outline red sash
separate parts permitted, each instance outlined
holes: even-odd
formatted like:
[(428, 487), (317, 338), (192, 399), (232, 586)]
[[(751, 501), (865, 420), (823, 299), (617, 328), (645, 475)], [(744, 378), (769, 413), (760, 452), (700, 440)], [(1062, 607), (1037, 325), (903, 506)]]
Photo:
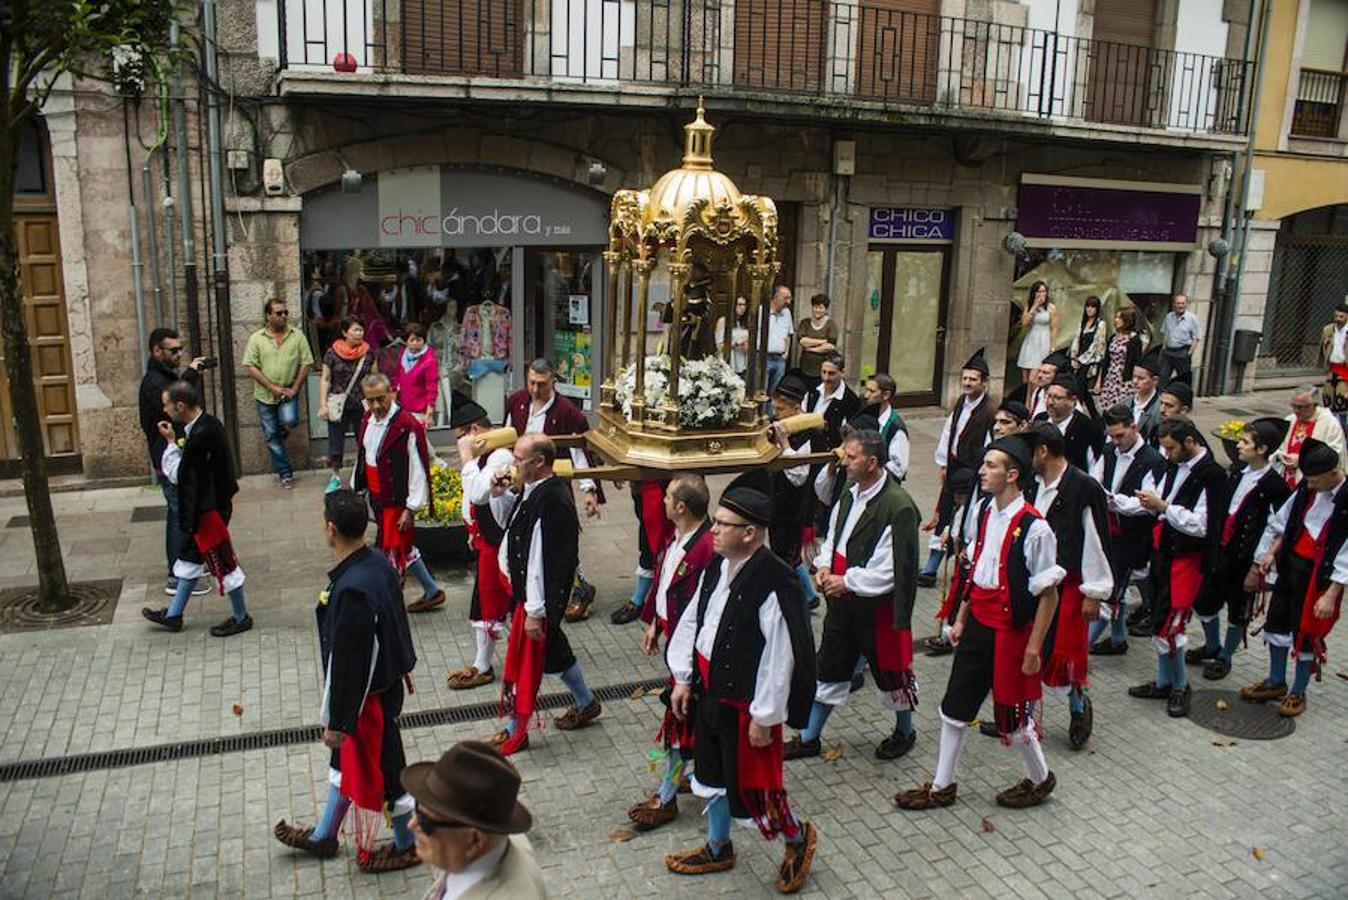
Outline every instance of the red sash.
[[(875, 603), (873, 624), (877, 659), (880, 670), (872, 673), (879, 689), (888, 692), (891, 701), (899, 708), (913, 709), (917, 704), (917, 682), (912, 669), (913, 647), (911, 630), (894, 628), (893, 593)], [(831, 570), (834, 575), (842, 576), (847, 570), (847, 559), (842, 553), (834, 551)]]
[(1176, 648), (1178, 638), (1184, 634), (1203, 581), (1202, 564), (1202, 553), (1184, 553), (1175, 555), (1170, 562), (1170, 610), (1166, 620), (1157, 632), (1157, 636), (1167, 642), (1172, 653)]
[(1123, 534), (1123, 530), (1121, 517), (1116, 512), (1107, 512), (1107, 521), (1108, 531), (1111, 538), (1117, 538)]
[[(1314, 427), (1314, 422), (1307, 422), (1297, 419), (1293, 424), (1288, 439), (1287, 454), (1298, 455), (1306, 439), (1310, 437)], [(1289, 486), (1295, 488), (1299, 479), (1299, 468), (1287, 469), (1284, 473), (1284, 477)]]
[[(988, 590), (973, 583), (970, 600), (970, 611), (981, 623), (994, 630), (994, 659), (993, 686), (994, 716), (1003, 744), (1010, 745), (1012, 734), (1032, 722), (1037, 731), (1042, 695), (1042, 680), (1038, 672), (1026, 676), (1022, 671), (1024, 656), (1033, 627), (1033, 620), (1013, 629), (1010, 601), (1008, 561), (1012, 546), (1022, 523), (1033, 509), (1027, 503), (1015, 516), (1009, 524), (999, 553), (998, 588)], [(990, 511), (981, 519), (970, 578), (982, 553)]]
[(527, 617), (523, 603), (518, 603), (514, 610), (502, 678), (502, 691), (501, 706), (503, 715), (516, 717), (522, 728), (535, 710), (536, 698), (543, 676), (546, 641), (547, 621), (542, 622), (545, 637), (541, 640), (532, 640), (525, 634), (524, 625)]
[(506, 575), (500, 570), (498, 548), (490, 545), (483, 537), (477, 521), (478, 509), (470, 505), (470, 513), (467, 525), (471, 543), (477, 554), (476, 581), (478, 596), (479, 613), (483, 622), (503, 621), (507, 615), (511, 591)]
[(367, 696), (357, 719), (355, 733), (348, 736), (339, 749), (340, 784), (339, 792), (350, 800), (356, 808), (352, 813), (359, 859), (368, 858), (383, 818), (385, 788), (381, 759), (385, 725), (383, 702), (377, 694)]
[(1293, 553), (1298, 556), (1308, 560), (1316, 560), (1319, 554), (1318, 540), (1310, 534), (1309, 530), (1303, 527), (1299, 536), (1292, 549)]
[(1341, 381), (1348, 381), (1348, 363), (1330, 363), (1329, 370), (1331, 375)]
[(410, 523), (406, 530), (398, 529), (398, 520), (406, 507), (383, 506), (380, 500), (382, 494), (377, 467), (366, 464), (365, 468), (367, 484), (371, 495), (379, 505), (379, 549), (383, 552), (401, 576), (404, 573), (414, 545), (414, 526)]
[(1234, 513), (1228, 513), (1224, 522), (1221, 538), (1221, 547), (1227, 547), (1234, 535), (1235, 529), (1237, 522), (1237, 515)]
[[(1327, 658), (1326, 638), (1341, 614), (1342, 596), (1336, 601), (1331, 617), (1321, 619), (1314, 615), (1314, 606), (1321, 593), (1317, 586), (1320, 567), (1325, 564), (1326, 546), (1331, 525), (1327, 520), (1318, 538), (1313, 541), (1314, 552), (1312, 556), (1314, 563), (1306, 594), (1303, 600), (1300, 619), (1298, 625), (1294, 651), (1298, 655), (1307, 651), (1313, 653), (1313, 670), (1318, 677), (1323, 663)], [(1307, 532), (1303, 529), (1302, 536), (1294, 547), (1294, 552), (1300, 553)]]
[(1081, 578), (1079, 573), (1069, 573), (1061, 585), (1053, 650), (1043, 669), (1043, 683), (1051, 687), (1070, 687), (1079, 689), (1088, 685), (1088, 624), (1081, 614), (1085, 597), (1081, 590)]
[(200, 515), (193, 539), (202, 557), (203, 563), (206, 568), (216, 580), (220, 595), (225, 595), (224, 577), (239, 567), (227, 526), (217, 510), (208, 510)]

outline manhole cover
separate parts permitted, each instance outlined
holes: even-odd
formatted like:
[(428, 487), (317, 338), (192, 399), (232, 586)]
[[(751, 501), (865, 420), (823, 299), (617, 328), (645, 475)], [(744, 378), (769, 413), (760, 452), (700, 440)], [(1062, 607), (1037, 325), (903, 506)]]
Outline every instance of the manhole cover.
[(1227, 736), (1250, 740), (1271, 740), (1289, 736), (1295, 729), (1295, 719), (1278, 715), (1276, 702), (1264, 703), (1252, 703), (1242, 700), (1237, 692), (1221, 690), (1201, 690), (1193, 692), (1189, 719), (1196, 724)]
[(162, 506), (139, 506), (132, 509), (131, 522), (135, 523), (164, 521), (166, 517), (166, 507)]
[(76, 603), (69, 609), (52, 615), (38, 610), (37, 590), (34, 585), (0, 591), (0, 632), (39, 631), (53, 629), (108, 624), (112, 621), (121, 589), (121, 578), (88, 582), (70, 583), (70, 591)]

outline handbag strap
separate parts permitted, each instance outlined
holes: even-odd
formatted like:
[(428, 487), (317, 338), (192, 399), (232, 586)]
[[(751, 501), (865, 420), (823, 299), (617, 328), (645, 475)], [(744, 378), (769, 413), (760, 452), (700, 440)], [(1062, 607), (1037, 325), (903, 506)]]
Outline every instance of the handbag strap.
[(339, 395), (344, 405), (354, 385), (359, 380), (360, 374), (366, 360), (369, 358), (370, 352), (368, 352), (359, 359), (357, 367), (344, 391)]

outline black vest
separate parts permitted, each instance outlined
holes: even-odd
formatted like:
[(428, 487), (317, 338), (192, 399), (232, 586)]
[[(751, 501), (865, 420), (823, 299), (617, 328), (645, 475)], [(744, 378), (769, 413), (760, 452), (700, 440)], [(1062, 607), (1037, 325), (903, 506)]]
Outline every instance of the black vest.
[[(1107, 553), (1109, 546), (1107, 511), (1107, 498), (1103, 488), (1081, 470), (1069, 465), (1062, 475), (1055, 498), (1049, 508), (1041, 511), (1055, 535), (1057, 543), (1057, 563), (1070, 573), (1081, 573), (1084, 548), (1084, 537), (1081, 526), (1083, 508), (1089, 508), (1100, 540)], [(1027, 501), (1034, 505), (1041, 486), (1037, 479), (1026, 493)]]
[[(1151, 537), (1155, 519), (1149, 515), (1135, 516), (1119, 516), (1115, 518), (1121, 530), (1120, 534), (1111, 537), (1111, 558), (1116, 564), (1116, 568), (1138, 569), (1146, 564), (1151, 550)], [(1141, 488), (1147, 474), (1152, 474), (1159, 480), (1166, 466), (1164, 457), (1154, 448), (1144, 442), (1135, 454), (1132, 462), (1119, 484), (1116, 494), (1130, 497)], [(1106, 443), (1103, 460), (1102, 488), (1109, 492), (1119, 460), (1118, 449), (1111, 443)]]
[[(702, 686), (712, 697), (727, 701), (750, 702), (754, 696), (759, 664), (765, 645), (759, 621), (759, 607), (775, 592), (791, 638), (794, 660), (788, 704), (788, 726), (802, 729), (808, 722), (816, 686), (815, 649), (804, 598), (794, 571), (765, 547), (761, 547), (743, 565), (730, 584), (729, 593), (716, 635), (711, 662), (710, 683)], [(724, 557), (712, 556), (704, 572), (698, 599), (697, 620), (698, 631), (702, 627), (710, 597), (718, 584)], [(700, 678), (694, 659), (695, 678)]]
[[(1170, 502), (1192, 510), (1202, 493), (1206, 492), (1207, 510), (1207, 525), (1205, 538), (1195, 538), (1163, 523), (1160, 546), (1162, 560), (1167, 560), (1174, 555), (1188, 553), (1203, 553), (1203, 571), (1212, 573), (1220, 562), (1220, 540), (1228, 501), (1226, 473), (1209, 452), (1195, 465)], [(1178, 471), (1178, 464), (1169, 464), (1158, 491), (1163, 497), (1167, 496)]]
[[(489, 504), (473, 504), (472, 508), (479, 533), (487, 544), (493, 548), (498, 548), (505, 533), (504, 528), (497, 521)], [(479, 470), (485, 469), (489, 454), (484, 454), (476, 460)]]
[[(1342, 486), (1334, 497), (1333, 509), (1326, 526), (1329, 531), (1323, 562), (1317, 572), (1316, 587), (1321, 590), (1327, 589), (1332, 579), (1334, 559), (1348, 538), (1348, 486)], [(1314, 492), (1310, 490), (1308, 483), (1303, 479), (1293, 494), (1293, 504), (1278, 555), (1277, 566), (1280, 572), (1291, 571), (1290, 560), (1293, 548), (1303, 533), (1305, 525), (1305, 516), (1313, 501)]]
[(961, 397), (951, 415), (951, 430), (948, 437), (947, 476), (960, 467), (976, 469), (980, 466), (987, 436), (992, 424), (997, 405), (986, 392), (978, 404), (971, 412), (963, 430), (956, 441), (954, 434), (964, 401)]
[[(1242, 574), (1250, 566), (1272, 510), (1279, 508), (1292, 493), (1282, 475), (1270, 464), (1234, 513), (1234, 525), (1230, 542), (1223, 549), (1222, 555), (1226, 571)], [(1228, 498), (1232, 495), (1245, 469), (1240, 468), (1230, 473), (1228, 487)]]
[(554, 476), (540, 483), (528, 496), (517, 503), (506, 526), (509, 542), (507, 553), (508, 571), (512, 587), (511, 608), (524, 602), (531, 540), (535, 523), (541, 522), (543, 542), (544, 601), (548, 620), (552, 622), (561, 616), (568, 602), (578, 564), (578, 545), (579, 523), (571, 491), (566, 483)]
[[(1014, 534), (1007, 562), (1007, 587), (1009, 591), (1013, 628), (1018, 628), (1033, 620), (1038, 610), (1038, 597), (1029, 591), (1030, 571), (1025, 559), (1025, 545), (1028, 538), (1030, 522), (1043, 517), (1029, 504), (1023, 518), (1019, 536)], [(978, 534), (984, 534), (984, 526), (995, 498), (988, 496), (981, 501), (977, 521)], [(983, 553), (992, 552), (999, 558), (1003, 547), (985, 545), (982, 549)], [(971, 562), (969, 577), (972, 585), (972, 575), (979, 561), (975, 557)]]

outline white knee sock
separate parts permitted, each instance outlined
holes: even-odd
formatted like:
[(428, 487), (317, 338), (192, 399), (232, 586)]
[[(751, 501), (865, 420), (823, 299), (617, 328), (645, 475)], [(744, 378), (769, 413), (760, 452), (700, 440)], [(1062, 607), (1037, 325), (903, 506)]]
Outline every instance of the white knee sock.
[(957, 765), (969, 730), (968, 724), (949, 719), (943, 714), (941, 715), (942, 727), (939, 742), (937, 770), (932, 782), (933, 789), (940, 790), (955, 782)]
[(491, 671), (493, 667), (494, 640), (486, 628), (474, 628), (475, 633), (477, 653), (474, 665), (479, 673)]
[(1020, 740), (1013, 743), (1025, 767), (1027, 776), (1032, 783), (1037, 785), (1043, 782), (1048, 776), (1048, 769), (1040, 740), (1033, 730), (1033, 726), (1028, 726), (1021, 731)]

